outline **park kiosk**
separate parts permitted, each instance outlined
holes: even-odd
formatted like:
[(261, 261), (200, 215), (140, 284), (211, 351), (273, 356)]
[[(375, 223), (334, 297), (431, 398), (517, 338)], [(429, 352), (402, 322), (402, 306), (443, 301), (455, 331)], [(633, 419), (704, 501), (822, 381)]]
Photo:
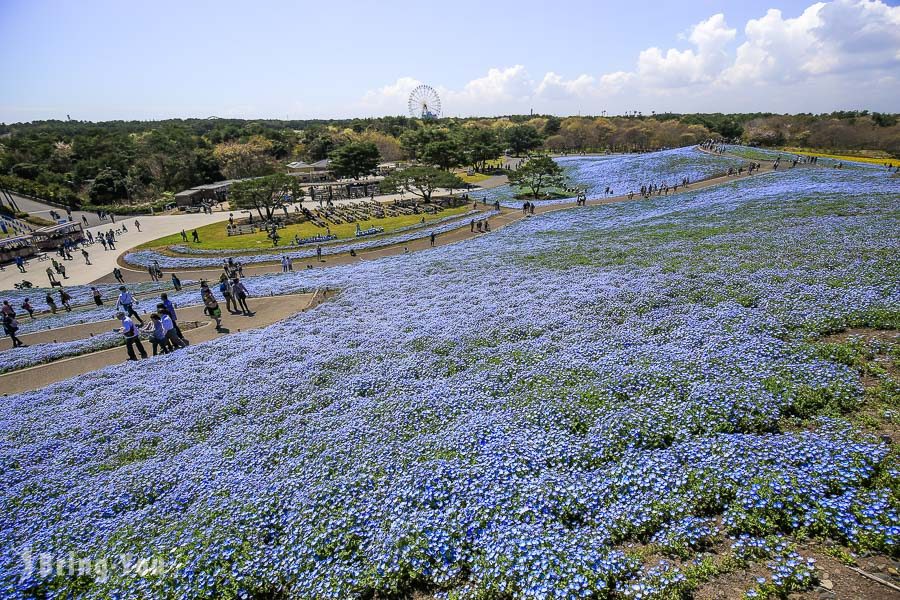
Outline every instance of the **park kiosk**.
[(236, 180), (227, 180), (198, 186), (177, 193), (174, 197), (177, 207), (181, 210), (186, 210), (197, 209), (205, 204), (210, 205), (225, 201), (229, 190), (231, 186)]
[(29, 235), (20, 236), (0, 239), (0, 263), (13, 262), (17, 257), (28, 258), (33, 256), (38, 252), (34, 244), (33, 235)]
[(84, 241), (84, 234), (81, 222), (69, 221), (60, 224), (44, 227), (37, 229), (32, 233), (34, 244), (39, 248), (43, 250), (56, 250), (67, 241), (76, 244)]

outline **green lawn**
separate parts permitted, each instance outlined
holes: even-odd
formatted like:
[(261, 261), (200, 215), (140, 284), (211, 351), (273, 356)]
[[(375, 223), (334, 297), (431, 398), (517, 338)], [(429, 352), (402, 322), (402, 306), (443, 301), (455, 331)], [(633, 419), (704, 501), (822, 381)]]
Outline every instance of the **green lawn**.
[[(183, 242), (179, 233), (167, 236), (142, 244), (138, 248), (154, 248), (172, 245), (180, 245), (208, 249), (272, 249), (272, 243), (265, 232), (258, 232), (251, 234), (228, 236), (226, 230), (227, 220), (198, 228), (200, 243)], [(443, 210), (436, 215), (427, 214), (407, 215), (362, 221), (359, 224), (362, 229), (377, 227), (383, 228), (388, 233), (399, 228), (419, 223), (424, 215), (427, 222), (450, 216), (463, 214), (471, 207), (467, 204), (457, 208)], [(325, 230), (309, 222), (291, 225), (279, 230), (280, 245), (288, 245), (295, 235), (301, 238), (313, 237), (318, 234), (325, 234)], [(331, 233), (341, 239), (355, 239), (356, 226), (355, 222), (331, 226)]]

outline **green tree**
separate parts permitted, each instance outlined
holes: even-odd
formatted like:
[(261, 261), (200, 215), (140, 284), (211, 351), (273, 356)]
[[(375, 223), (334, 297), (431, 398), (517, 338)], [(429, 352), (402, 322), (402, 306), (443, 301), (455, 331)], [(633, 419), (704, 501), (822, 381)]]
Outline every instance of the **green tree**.
[(549, 187), (563, 187), (565, 180), (562, 168), (548, 156), (539, 156), (528, 160), (509, 176), (510, 181), (514, 186), (530, 190), (532, 198), (538, 198), (542, 190)]
[(561, 126), (562, 121), (559, 117), (552, 115), (548, 117), (546, 122), (543, 128), (543, 134), (546, 136), (551, 136), (559, 133)]
[(518, 156), (522, 153), (535, 149), (541, 146), (543, 140), (539, 132), (533, 127), (529, 125), (519, 125), (508, 128), (504, 132), (504, 139), (508, 147)]
[(278, 173), (237, 182), (231, 186), (228, 197), (231, 204), (235, 207), (241, 209), (257, 210), (262, 219), (269, 220), (273, 218), (275, 211), (283, 207), (287, 202), (300, 200), (304, 195), (298, 178), (285, 174)]
[(374, 143), (368, 142), (349, 142), (335, 150), (329, 155), (329, 170), (338, 178), (356, 178), (374, 173), (378, 165), (380, 156), (378, 149)]
[(126, 183), (121, 173), (113, 169), (104, 169), (95, 177), (89, 192), (90, 199), (95, 203), (106, 203), (120, 200), (127, 195)]
[(419, 197), (428, 202), (436, 189), (457, 189), (464, 186), (464, 182), (454, 174), (445, 170), (431, 166), (414, 166), (390, 174), (381, 182), (380, 187), (384, 193), (397, 193), (401, 191), (408, 192)]
[(477, 170), (484, 172), (486, 161), (499, 157), (504, 149), (504, 144), (496, 130), (483, 127), (470, 127), (461, 130), (461, 146), (465, 153), (467, 163)]
[(406, 132), (401, 135), (400, 140), (401, 147), (408, 158), (415, 159), (422, 159), (427, 145), (437, 142), (444, 142), (450, 140), (450, 133), (446, 129), (434, 126), (425, 126), (418, 129), (411, 130)]
[(465, 162), (466, 156), (462, 147), (457, 140), (452, 138), (444, 140), (431, 142), (425, 145), (419, 157), (422, 162), (439, 167), (445, 170), (459, 166)]

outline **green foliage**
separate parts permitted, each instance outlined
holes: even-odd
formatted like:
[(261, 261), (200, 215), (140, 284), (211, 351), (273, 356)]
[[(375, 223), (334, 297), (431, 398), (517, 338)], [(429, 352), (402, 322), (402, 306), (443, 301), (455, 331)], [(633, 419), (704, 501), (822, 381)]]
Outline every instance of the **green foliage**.
[(549, 187), (560, 187), (564, 185), (565, 179), (562, 168), (548, 156), (540, 156), (528, 160), (517, 170), (512, 172), (509, 177), (512, 185), (530, 190), (532, 198), (538, 198), (542, 190)]
[(504, 147), (503, 141), (495, 130), (482, 127), (469, 127), (461, 130), (461, 145), (465, 154), (465, 163), (472, 165), (476, 170), (485, 171), (487, 161), (495, 159), (502, 154)]
[(504, 140), (509, 148), (518, 156), (523, 153), (540, 147), (543, 142), (541, 134), (533, 127), (529, 125), (518, 125), (509, 128), (504, 131)]
[(329, 156), (330, 160), (329, 169), (335, 177), (356, 179), (362, 176), (370, 175), (374, 173), (379, 161), (379, 151), (373, 142), (350, 142), (333, 151)]
[(232, 185), (229, 196), (231, 204), (236, 208), (256, 210), (261, 218), (265, 220), (272, 220), (274, 212), (285, 204), (285, 196), (289, 196), (296, 200), (302, 198), (304, 192), (300, 187), (299, 179), (285, 174), (274, 174), (253, 179), (237, 182)]
[(112, 169), (105, 169), (98, 173), (90, 187), (89, 196), (92, 202), (99, 203), (103, 203), (121, 199), (126, 195), (125, 181), (121, 174), (117, 171)]
[(428, 166), (414, 166), (390, 174), (379, 184), (384, 193), (396, 193), (404, 191), (418, 196), (429, 202), (433, 193), (437, 188), (452, 189), (462, 188), (465, 184), (454, 174), (439, 168)]

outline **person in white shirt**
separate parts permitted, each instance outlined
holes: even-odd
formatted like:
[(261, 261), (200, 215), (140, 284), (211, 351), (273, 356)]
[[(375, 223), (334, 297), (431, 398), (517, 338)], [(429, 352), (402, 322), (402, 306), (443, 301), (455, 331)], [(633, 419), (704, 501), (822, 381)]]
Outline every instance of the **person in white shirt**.
[(120, 311), (116, 314), (122, 324), (122, 332), (125, 339), (128, 356), (130, 361), (136, 361), (137, 359), (133, 348), (136, 346), (142, 358), (147, 358), (147, 353), (140, 340), (139, 331), (135, 326), (132, 320), (124, 312)]
[(168, 312), (162, 305), (157, 305), (157, 313), (160, 319), (164, 333), (165, 339), (169, 341), (175, 349), (183, 348), (187, 345), (183, 339), (178, 334), (175, 329), (175, 324)]
[(119, 294), (116, 306), (117, 310), (120, 309), (129, 317), (133, 316), (137, 319), (141, 326), (143, 326), (144, 322), (134, 309), (135, 300), (132, 294), (127, 289), (125, 286), (120, 286), (120, 294)]

